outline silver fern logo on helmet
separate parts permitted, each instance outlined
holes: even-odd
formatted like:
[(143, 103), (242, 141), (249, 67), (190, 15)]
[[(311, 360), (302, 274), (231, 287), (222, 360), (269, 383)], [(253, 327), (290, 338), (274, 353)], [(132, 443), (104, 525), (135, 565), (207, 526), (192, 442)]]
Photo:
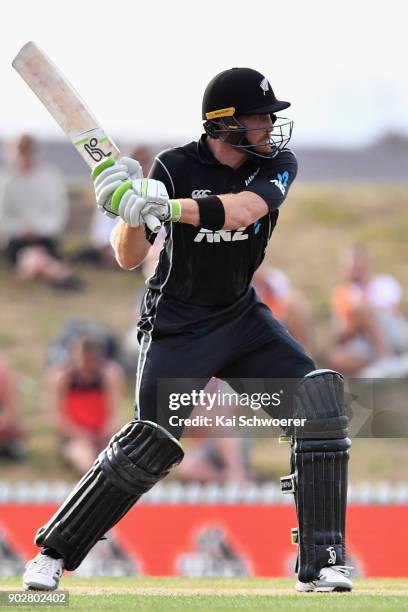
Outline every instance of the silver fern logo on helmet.
[(263, 94), (266, 95), (266, 93), (269, 89), (269, 83), (266, 77), (264, 78), (263, 78), (260, 84), (261, 89), (263, 90)]

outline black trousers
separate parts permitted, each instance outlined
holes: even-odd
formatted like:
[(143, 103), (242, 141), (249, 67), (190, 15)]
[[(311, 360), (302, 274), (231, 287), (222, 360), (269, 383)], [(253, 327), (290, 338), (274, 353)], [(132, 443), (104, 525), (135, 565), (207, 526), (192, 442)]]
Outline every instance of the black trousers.
[[(156, 304), (153, 296), (148, 296), (139, 326), (140, 351), (136, 384), (136, 418), (158, 422), (179, 439), (183, 429), (166, 427), (168, 404), (158, 393), (159, 380), (166, 379), (166, 397), (170, 393), (189, 393), (193, 390), (203, 389), (211, 376), (229, 381), (237, 392), (241, 391), (238, 379), (299, 379), (316, 368), (313, 361), (279, 321), (275, 319), (269, 309), (259, 299), (251, 287), (247, 294), (236, 304), (218, 309), (183, 305), (176, 300), (163, 297)], [(182, 417), (188, 417), (194, 406), (184, 406)], [(263, 387), (267, 392), (267, 383)]]
[(5, 252), (7, 258), (11, 264), (15, 265), (20, 251), (30, 247), (41, 247), (51, 256), (57, 259), (61, 259), (61, 257), (57, 240), (49, 237), (39, 237), (34, 239), (19, 238), (11, 239), (8, 243)]

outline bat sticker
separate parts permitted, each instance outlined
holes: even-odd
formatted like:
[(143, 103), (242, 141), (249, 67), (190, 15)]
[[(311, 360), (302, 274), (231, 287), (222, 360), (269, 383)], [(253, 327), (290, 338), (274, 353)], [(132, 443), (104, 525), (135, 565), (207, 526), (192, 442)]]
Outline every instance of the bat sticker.
[(96, 138), (92, 138), (89, 142), (89, 144), (84, 144), (84, 148), (89, 155), (91, 156), (94, 161), (99, 162), (105, 157), (107, 157), (111, 156), (111, 152), (105, 153), (104, 154), (103, 150), (97, 147), (98, 143), (98, 141)]

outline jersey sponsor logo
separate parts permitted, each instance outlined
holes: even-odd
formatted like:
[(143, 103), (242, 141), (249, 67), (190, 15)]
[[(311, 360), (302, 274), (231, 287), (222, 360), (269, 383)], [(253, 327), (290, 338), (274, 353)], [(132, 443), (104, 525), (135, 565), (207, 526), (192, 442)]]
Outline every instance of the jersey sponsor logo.
[(280, 190), (283, 196), (284, 195), (286, 194), (286, 190), (288, 186), (289, 177), (289, 173), (290, 172), (286, 171), (281, 174), (279, 172), (276, 179), (272, 179), (269, 181), (277, 186)]
[(211, 192), (211, 190), (207, 189), (196, 189), (192, 191), (191, 196), (193, 198), (195, 198), (208, 197), (208, 196)]
[(263, 95), (265, 96), (267, 91), (269, 90), (269, 83), (266, 77), (264, 78), (263, 78), (260, 84), (260, 86), (263, 91)]
[(248, 186), (253, 180), (259, 172), (260, 168), (259, 167), (256, 171), (247, 178), (245, 180), (245, 186)]
[(221, 230), (215, 231), (204, 229), (204, 228), (199, 231), (194, 239), (194, 242), (202, 242), (203, 240), (211, 244), (225, 242), (231, 242), (238, 241), (247, 240), (249, 236), (245, 231), (247, 228), (243, 227), (236, 230)]

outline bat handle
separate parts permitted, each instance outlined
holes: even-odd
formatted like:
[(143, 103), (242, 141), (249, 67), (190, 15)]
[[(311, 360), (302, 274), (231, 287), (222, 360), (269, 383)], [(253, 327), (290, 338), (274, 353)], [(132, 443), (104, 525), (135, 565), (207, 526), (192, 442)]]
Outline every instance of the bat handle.
[(161, 223), (156, 217), (151, 214), (147, 214), (144, 218), (145, 222), (147, 226), (153, 233), (157, 233), (159, 232), (161, 227)]

